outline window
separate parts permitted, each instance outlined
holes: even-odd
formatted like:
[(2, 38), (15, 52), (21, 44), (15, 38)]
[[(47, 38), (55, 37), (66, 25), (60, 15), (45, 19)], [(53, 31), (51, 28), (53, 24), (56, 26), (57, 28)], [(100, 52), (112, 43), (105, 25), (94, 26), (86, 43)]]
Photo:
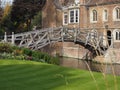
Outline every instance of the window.
[(72, 9), (74, 10), (70, 10), (69, 13), (69, 23), (79, 23), (79, 9)]
[(92, 10), (90, 13), (90, 20), (92, 23), (97, 22), (98, 17), (97, 12), (96, 10)]
[(120, 8), (116, 8), (116, 19), (120, 19)]
[(115, 9), (114, 7), (113, 13), (113, 17), (114, 21), (120, 21), (120, 7), (116, 7)]
[(70, 13), (70, 23), (74, 23), (74, 10), (71, 10)]
[(75, 18), (76, 21), (74, 22), (78, 23), (79, 15), (78, 14), (78, 10), (75, 10), (76, 14), (75, 12), (75, 16), (76, 20)]
[(114, 40), (116, 41), (120, 41), (120, 30), (114, 30)]
[(120, 40), (120, 31), (116, 31), (116, 40)]
[(103, 10), (103, 21), (107, 21), (108, 19), (108, 11), (107, 10)]
[(67, 12), (64, 12), (63, 19), (63, 25), (67, 25), (68, 23), (68, 16)]
[(93, 21), (97, 21), (97, 11), (95, 10), (93, 10)]

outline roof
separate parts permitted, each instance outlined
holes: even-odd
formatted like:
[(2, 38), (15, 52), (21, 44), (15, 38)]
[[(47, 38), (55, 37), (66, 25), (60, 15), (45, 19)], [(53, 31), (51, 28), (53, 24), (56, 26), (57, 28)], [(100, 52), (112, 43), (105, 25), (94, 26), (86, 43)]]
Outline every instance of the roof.
[(74, 0), (54, 0), (54, 5), (55, 5), (57, 9), (61, 9), (65, 6), (70, 5), (68, 4), (74, 3)]
[[(120, 0), (85, 0), (85, 5), (87, 6), (91, 6), (102, 5), (115, 4), (119, 4), (120, 2)], [(56, 7), (56, 8), (61, 9), (62, 9), (64, 5), (67, 6), (71, 4), (72, 3), (74, 3), (74, 0), (53, 0)]]
[(99, 5), (110, 4), (116, 4), (120, 3), (120, 0), (86, 0), (89, 2), (85, 3), (89, 6)]

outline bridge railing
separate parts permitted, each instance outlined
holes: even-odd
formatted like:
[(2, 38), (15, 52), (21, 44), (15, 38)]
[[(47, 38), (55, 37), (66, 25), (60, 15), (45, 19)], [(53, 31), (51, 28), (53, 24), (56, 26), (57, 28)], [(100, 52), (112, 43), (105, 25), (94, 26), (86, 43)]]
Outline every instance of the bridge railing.
[(19, 45), (21, 47), (27, 47), (33, 49), (39, 49), (51, 43), (60, 41), (64, 42), (65, 41), (76, 42), (74, 43), (79, 42), (85, 45), (85, 46), (88, 45), (92, 47), (95, 47), (93, 48), (100, 51), (101, 53), (102, 51), (101, 52), (101, 46), (103, 50), (104, 47), (104, 50), (103, 51), (107, 49), (105, 48), (112, 47), (113, 47), (113, 43), (114, 41), (112, 40), (111, 45), (108, 44), (110, 43), (106, 41), (109, 41), (109, 39), (114, 39), (112, 38), (114, 37), (110, 37), (106, 35), (106, 36), (97, 32), (86, 29), (87, 30), (83, 30), (79, 28), (70, 28), (59, 26), (61, 27), (51, 28), (46, 28), (38, 30), (35, 30), (27, 32), (22, 33), (14, 34), (14, 32), (12, 32), (12, 35), (7, 35), (7, 33), (5, 33), (4, 38), (4, 42), (11, 42), (12, 44), (16, 44), (16, 40), (17, 41), (17, 45)]

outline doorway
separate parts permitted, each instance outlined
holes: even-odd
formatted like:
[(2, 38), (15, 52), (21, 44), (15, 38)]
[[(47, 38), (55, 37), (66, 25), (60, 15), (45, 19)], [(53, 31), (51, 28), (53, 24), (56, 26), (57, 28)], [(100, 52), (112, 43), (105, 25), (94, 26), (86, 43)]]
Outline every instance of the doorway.
[(111, 44), (111, 31), (109, 29), (107, 32), (107, 38), (109, 47)]

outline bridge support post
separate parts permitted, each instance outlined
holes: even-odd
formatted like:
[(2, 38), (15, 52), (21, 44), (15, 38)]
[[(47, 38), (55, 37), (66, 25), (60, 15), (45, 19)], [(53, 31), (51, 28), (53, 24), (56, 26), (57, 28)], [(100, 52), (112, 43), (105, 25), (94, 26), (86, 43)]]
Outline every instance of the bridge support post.
[(7, 42), (7, 33), (5, 31), (4, 38), (4, 42)]
[(50, 36), (50, 32), (47, 32), (47, 36), (48, 42), (49, 44), (51, 40)]
[(14, 32), (12, 32), (11, 44), (14, 45), (15, 43), (15, 41)]
[(61, 34), (61, 39), (63, 43), (64, 41), (64, 29), (62, 27)]
[(90, 39), (90, 33), (88, 33), (86, 37), (85, 45), (87, 45)]
[(76, 42), (77, 38), (77, 29), (74, 29), (74, 42)]
[(111, 48), (114, 48), (114, 39), (112, 34), (111, 39)]

